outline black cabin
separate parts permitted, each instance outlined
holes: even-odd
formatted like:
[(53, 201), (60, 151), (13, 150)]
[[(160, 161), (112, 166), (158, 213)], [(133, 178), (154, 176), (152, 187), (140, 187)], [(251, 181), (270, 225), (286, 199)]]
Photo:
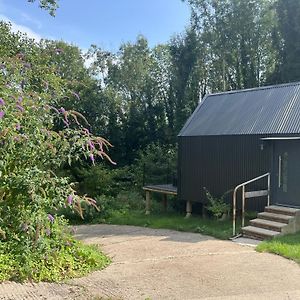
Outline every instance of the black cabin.
[[(179, 134), (178, 173), (178, 192), (179, 198), (188, 202), (199, 202), (203, 204), (207, 202), (204, 192), (204, 186), (215, 196), (220, 196), (227, 191), (232, 190), (239, 184), (268, 172), (271, 172), (271, 204), (275, 204), (293, 207), (300, 207), (300, 83), (293, 83), (213, 94), (206, 96), (186, 123)], [(262, 198), (250, 203), (248, 209), (262, 210), (266, 204), (266, 199)]]

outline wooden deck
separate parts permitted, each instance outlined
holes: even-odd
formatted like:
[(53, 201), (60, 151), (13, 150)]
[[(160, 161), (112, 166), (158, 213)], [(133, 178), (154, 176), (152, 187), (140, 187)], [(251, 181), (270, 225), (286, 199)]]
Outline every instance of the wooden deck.
[(177, 187), (176, 187), (171, 184), (166, 184), (162, 185), (148, 185), (144, 187), (143, 186), (143, 190), (151, 192), (155, 192), (164, 194), (177, 195)]
[(167, 195), (177, 195), (177, 187), (176, 187), (171, 184), (166, 184), (162, 185), (148, 185), (143, 187), (143, 189), (146, 193), (146, 213), (147, 215), (150, 214), (151, 201), (151, 197), (150, 194), (153, 193), (159, 193), (163, 195), (163, 205), (165, 212), (167, 209)]

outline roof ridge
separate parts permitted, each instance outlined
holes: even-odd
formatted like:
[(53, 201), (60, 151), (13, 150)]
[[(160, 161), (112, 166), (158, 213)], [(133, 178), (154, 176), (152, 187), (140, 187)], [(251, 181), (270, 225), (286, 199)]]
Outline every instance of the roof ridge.
[(232, 94), (248, 92), (263, 90), (280, 88), (282, 87), (295, 86), (300, 85), (300, 81), (296, 81), (298, 82), (292, 82), (279, 84), (275, 85), (263, 86), (251, 88), (246, 89), (242, 89), (226, 91), (214, 93), (213, 93), (206, 95), (210, 97), (213, 96), (217, 96), (227, 94)]

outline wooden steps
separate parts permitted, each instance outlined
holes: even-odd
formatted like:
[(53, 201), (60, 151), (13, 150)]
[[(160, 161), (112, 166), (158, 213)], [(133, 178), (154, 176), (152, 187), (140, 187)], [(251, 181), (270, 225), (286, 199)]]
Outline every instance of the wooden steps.
[(279, 232), (275, 231), (252, 226), (247, 226), (243, 228), (243, 234), (246, 238), (247, 237), (258, 239), (267, 239), (272, 238), (280, 234)]
[(289, 221), (294, 217), (281, 214), (272, 213), (268, 212), (261, 212), (263, 213), (258, 213), (258, 215), (257, 215), (259, 219), (263, 219), (271, 221), (283, 223), (288, 224), (289, 222)]
[(296, 223), (299, 224), (300, 209), (291, 208), (272, 205), (265, 208), (265, 211), (258, 214), (256, 219), (250, 221), (250, 225), (242, 228), (242, 232), (244, 236), (256, 239), (269, 239), (279, 235), (296, 232), (297, 228)]
[(269, 230), (280, 232), (281, 232), (282, 228), (282, 227), (286, 226), (286, 223), (283, 223), (271, 221), (263, 219), (260, 219), (258, 218), (250, 221), (250, 225), (255, 227), (262, 228)]
[(265, 212), (267, 212), (272, 213), (285, 215), (290, 216), (295, 216), (300, 210), (298, 209), (288, 207), (284, 207), (272, 205), (273, 206), (269, 206), (265, 207)]

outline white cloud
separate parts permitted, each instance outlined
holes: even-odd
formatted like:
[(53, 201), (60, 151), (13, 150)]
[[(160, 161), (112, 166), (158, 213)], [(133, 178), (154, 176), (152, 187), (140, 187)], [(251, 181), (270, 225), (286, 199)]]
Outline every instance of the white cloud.
[(39, 21), (33, 18), (29, 15), (23, 12), (21, 12), (22, 21), (23, 19), (26, 22), (28, 22), (34, 25), (35, 26), (39, 29), (43, 28), (42, 27), (42, 23)]
[(7, 17), (4, 15), (0, 14), (0, 20), (7, 22), (10, 22), (12, 26), (12, 31), (15, 32), (19, 32), (27, 34), (28, 37), (33, 39), (37, 41), (37, 42), (41, 40), (42, 38), (43, 37), (39, 34), (35, 32), (30, 28), (26, 26), (18, 24), (11, 20)]

